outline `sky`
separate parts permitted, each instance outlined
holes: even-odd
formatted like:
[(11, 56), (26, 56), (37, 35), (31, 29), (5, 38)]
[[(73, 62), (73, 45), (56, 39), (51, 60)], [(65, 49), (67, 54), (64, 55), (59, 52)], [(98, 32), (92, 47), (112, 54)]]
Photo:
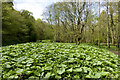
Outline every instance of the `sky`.
[(19, 11), (23, 9), (27, 10), (33, 13), (34, 18), (37, 19), (38, 18), (42, 19), (43, 17), (42, 16), (43, 12), (47, 6), (51, 5), (50, 4), (58, 2), (60, 0), (14, 0), (13, 4), (14, 2), (14, 8)]
[[(38, 18), (42, 19), (43, 17), (42, 17), (43, 12), (45, 10), (47, 6), (49, 6), (50, 4), (58, 2), (58, 1), (64, 1), (64, 0), (13, 0), (13, 3), (14, 3), (14, 8), (19, 11), (23, 9), (27, 10), (33, 13), (33, 15), (36, 20)], [(99, 0), (90, 0), (90, 1), (95, 2), (99, 1)], [(103, 1), (103, 0), (100, 0), (100, 1)], [(68, 2), (69, 0), (67, 0)], [(77, 0), (74, 0), (77, 1)], [(65, 0), (66, 1), (66, 0)]]

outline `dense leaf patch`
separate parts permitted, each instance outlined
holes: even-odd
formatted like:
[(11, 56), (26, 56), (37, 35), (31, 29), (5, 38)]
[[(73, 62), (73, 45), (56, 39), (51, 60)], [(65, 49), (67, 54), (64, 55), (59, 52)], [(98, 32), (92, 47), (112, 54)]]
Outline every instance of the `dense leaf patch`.
[(62, 78), (118, 78), (118, 56), (106, 50), (97, 48), (92, 46), (84, 45), (76, 45), (72, 43), (28, 43), (24, 44), (20, 44), (3, 47), (2, 48), (1, 53), (2, 51), (2, 77), (5, 78), (21, 78), (25, 79), (32, 78), (57, 78), (55, 79)]

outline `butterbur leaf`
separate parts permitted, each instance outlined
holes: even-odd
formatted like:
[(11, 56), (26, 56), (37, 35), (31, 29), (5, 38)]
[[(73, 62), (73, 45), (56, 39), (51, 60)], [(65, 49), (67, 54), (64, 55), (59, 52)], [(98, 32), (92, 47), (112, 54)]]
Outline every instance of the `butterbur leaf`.
[(82, 69), (80, 68), (76, 68), (72, 70), (75, 72), (82, 72)]
[(55, 77), (56, 79), (60, 79), (62, 77), (60, 75), (56, 75)]
[(68, 65), (61, 64), (61, 67), (66, 67)]
[(16, 75), (13, 77), (17, 79), (19, 77)]
[(17, 67), (22, 67), (24, 65), (18, 64)]
[(42, 77), (44, 74), (44, 72), (42, 72), (41, 75)]
[(7, 63), (5, 67), (7, 68), (11, 68), (12, 67), (8, 64)]
[(118, 78), (119, 76), (119, 74), (117, 74), (116, 73), (115, 78)]
[(66, 71), (68, 72), (72, 72), (72, 68), (71, 68)]
[(77, 75), (75, 75), (74, 78), (81, 78)]
[(17, 74), (21, 74), (23, 71), (23, 69), (18, 68), (16, 71)]
[(52, 68), (53, 67), (49, 66), (44, 69), (46, 70), (52, 70)]
[(32, 66), (31, 69), (35, 69), (36, 67), (37, 66)]
[(86, 67), (82, 67), (83, 71), (86, 73), (89, 71), (91, 71), (91, 68)]
[(57, 67), (65, 67), (65, 69), (67, 65), (61, 64), (57, 64)]
[(99, 61), (98, 60), (97, 65), (101, 65), (103, 63)]
[(102, 74), (103, 76), (109, 74), (109, 72), (101, 72), (101, 76)]
[(27, 64), (26, 66), (30, 67), (32, 64)]
[(58, 70), (57, 68), (57, 73), (60, 74), (64, 73), (65, 72), (65, 68), (59, 68)]
[(56, 74), (52, 73), (51, 76), (54, 76)]
[(74, 62), (74, 58), (69, 58), (71, 59), (67, 62), (71, 62), (69, 63)]
[(14, 75), (10, 76), (9, 78), (13, 79), (14, 77)]
[(13, 78), (17, 79), (19, 77), (16, 75), (12, 75), (8, 78), (13, 79)]
[(26, 74), (29, 75), (34, 72), (32, 71), (26, 71)]
[(30, 76), (29, 79), (33, 79), (34, 78), (39, 79), (39, 77), (34, 76)]
[(86, 78), (91, 78), (91, 76), (90, 75), (86, 75)]
[(48, 78), (52, 75), (51, 74), (49, 71), (45, 76), (44, 78)]
[(90, 60), (92, 58), (88, 57), (87, 56), (86, 60)]
[(26, 64), (28, 62), (23, 61), (22, 64)]
[(12, 72), (10, 71), (4, 75), (9, 76), (10, 76)]
[(101, 76), (101, 74), (100, 73), (96, 73), (95, 76), (96, 78), (100, 78)]

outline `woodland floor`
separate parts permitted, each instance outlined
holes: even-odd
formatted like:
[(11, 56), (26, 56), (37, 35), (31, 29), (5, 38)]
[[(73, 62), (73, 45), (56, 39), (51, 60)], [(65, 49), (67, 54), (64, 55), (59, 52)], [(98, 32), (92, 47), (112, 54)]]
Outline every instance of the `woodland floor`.
[(120, 50), (118, 51), (109, 50), (111, 51), (109, 52), (113, 52), (115, 54), (120, 56), (120, 52), (119, 54)]

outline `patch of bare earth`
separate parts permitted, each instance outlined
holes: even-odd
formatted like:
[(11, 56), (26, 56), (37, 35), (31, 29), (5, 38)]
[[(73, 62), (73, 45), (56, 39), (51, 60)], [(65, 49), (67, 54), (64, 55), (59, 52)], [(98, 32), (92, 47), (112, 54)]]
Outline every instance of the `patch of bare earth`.
[(120, 51), (116, 51), (110, 50), (110, 52), (111, 52), (119, 56), (120, 56), (120, 52), (119, 54)]

